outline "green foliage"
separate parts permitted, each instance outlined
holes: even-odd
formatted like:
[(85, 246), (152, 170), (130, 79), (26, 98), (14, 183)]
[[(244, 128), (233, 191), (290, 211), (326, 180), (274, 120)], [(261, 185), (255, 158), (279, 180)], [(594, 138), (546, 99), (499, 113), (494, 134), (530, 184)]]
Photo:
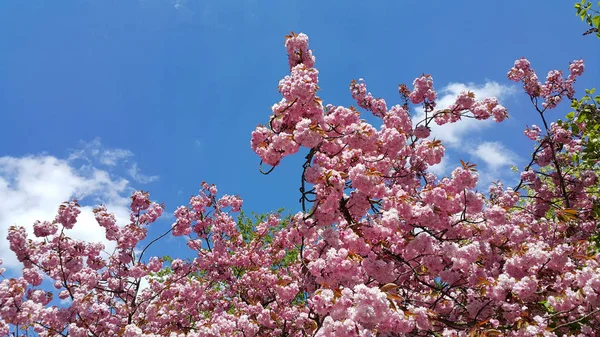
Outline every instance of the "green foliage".
[[(167, 277), (173, 273), (172, 269), (166, 266), (157, 272), (153, 273), (149, 273), (149, 277), (158, 281), (162, 283)], [(170, 264), (174, 260), (170, 256), (166, 255), (162, 257), (163, 261), (167, 262)]]
[[(237, 224), (243, 239), (247, 243), (253, 240), (256, 236), (256, 225), (266, 221), (269, 217), (269, 214), (259, 214), (252, 212), (250, 217), (242, 210), (239, 215), (237, 220)], [(277, 230), (270, 230), (268, 235), (264, 239), (264, 243), (268, 243), (272, 242), (273, 234), (278, 230), (288, 225), (291, 219), (291, 215), (289, 215), (284, 218), (276, 228)], [(275, 212), (280, 214), (284, 211), (282, 207)]]
[[(257, 225), (267, 221), (270, 215), (271, 214), (258, 214), (251, 212), (252, 218), (242, 211), (241, 211), (237, 220), (237, 224), (244, 241), (248, 243), (254, 239), (257, 235), (256, 230)], [(263, 246), (272, 242), (275, 234), (290, 224), (292, 217), (291, 213), (280, 220), (278, 225), (274, 227), (270, 227), (266, 235), (262, 239)], [(282, 207), (275, 212), (280, 214), (284, 211)]]
[[(600, 38), (600, 12), (596, 9), (592, 9), (592, 2), (585, 0), (581, 0), (581, 2), (575, 4), (576, 13), (580, 17), (582, 21), (586, 21), (591, 28), (584, 33), (584, 35), (595, 33), (598, 38)], [(600, 7), (600, 2), (598, 2), (596, 6)]]
[[(560, 121), (557, 122), (570, 130), (581, 139), (581, 144), (582, 148), (581, 152), (574, 154), (574, 162), (577, 162), (579, 167), (576, 173), (580, 173), (586, 170), (591, 170), (595, 172), (597, 176), (600, 175), (600, 117), (599, 113), (600, 101), (600, 95), (594, 96), (596, 89), (585, 89), (585, 95), (579, 100), (573, 99), (571, 103), (573, 110), (566, 115), (566, 122)], [(600, 235), (593, 235), (590, 239), (593, 244), (589, 253), (594, 254), (600, 253)], [(594, 201), (592, 210), (594, 218), (600, 217), (600, 202)], [(596, 187), (595, 190), (588, 192), (594, 194), (600, 194), (600, 190)]]
[[(600, 160), (600, 117), (598, 114), (598, 107), (600, 104), (600, 96), (591, 97), (595, 93), (595, 89), (585, 89), (586, 95), (578, 100), (573, 98), (571, 106), (574, 110), (566, 115), (566, 127), (571, 130), (574, 134), (579, 134), (581, 138), (583, 148), (581, 153), (577, 154), (575, 159), (580, 160), (584, 168), (589, 169), (594, 168)], [(579, 129), (581, 125), (585, 125), (584, 130)]]
[[(270, 215), (266, 213), (262, 214), (258, 214), (253, 212), (249, 215), (241, 211), (237, 219), (238, 228), (245, 243), (249, 243), (253, 240), (257, 238), (257, 234), (256, 229), (258, 225), (267, 221)], [(287, 215), (279, 221), (278, 226), (270, 227), (268, 231), (260, 240), (262, 243), (263, 247), (273, 242), (273, 239), (277, 232), (288, 226), (292, 220), (292, 215)], [(298, 247), (286, 252), (285, 256), (280, 260), (276, 262), (270, 267), (274, 269), (284, 268), (294, 263), (299, 257), (300, 248)], [(164, 266), (161, 270), (155, 273), (149, 273), (149, 277), (163, 283), (169, 275), (173, 275), (173, 271), (170, 266), (174, 259), (166, 254), (162, 258), (168, 265)], [(234, 275), (239, 278), (243, 276), (247, 271), (243, 268), (233, 267)], [(203, 276), (203, 270), (187, 276), (191, 278)], [(275, 212), (280, 214), (284, 211), (282, 207)], [(192, 261), (188, 257), (188, 263)]]
[[(256, 225), (264, 222), (268, 220), (269, 214), (260, 214), (252, 213), (252, 218), (248, 217), (244, 212), (241, 212), (237, 220), (238, 226), (245, 242), (249, 242), (256, 237)], [(280, 220), (277, 226), (270, 227), (267, 233), (262, 238), (263, 247), (273, 242), (273, 239), (277, 232), (278, 232), (290, 225), (293, 216), (289, 214)], [(299, 257), (299, 247), (287, 251), (285, 255), (281, 260), (276, 262), (271, 268), (284, 268), (296, 261)], [(281, 214), (284, 208), (278, 209), (277, 213)], [(243, 275), (243, 271), (235, 271), (242, 275)]]
[(549, 304), (547, 300), (543, 300), (545, 301), (538, 302), (544, 309), (544, 311), (550, 314), (555, 314), (556, 312), (555, 308), (551, 305)]
[(256, 224), (263, 222), (268, 218), (268, 214), (257, 214), (253, 212), (251, 213), (252, 217), (247, 216), (245, 212), (241, 210), (237, 220), (237, 224), (243, 239), (247, 243), (251, 241), (256, 235), (255, 228), (256, 230)]

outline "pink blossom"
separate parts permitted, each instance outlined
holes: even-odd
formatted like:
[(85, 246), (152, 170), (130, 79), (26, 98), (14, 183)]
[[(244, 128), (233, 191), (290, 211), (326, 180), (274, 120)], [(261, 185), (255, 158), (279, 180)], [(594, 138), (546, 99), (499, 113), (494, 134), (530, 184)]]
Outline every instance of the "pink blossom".
[(428, 138), (431, 132), (430, 128), (427, 127), (423, 125), (419, 125), (421, 126), (417, 126), (414, 131), (414, 135), (419, 138)]
[[(574, 80), (584, 71), (581, 60), (571, 63), (567, 79), (560, 70), (551, 70), (542, 85), (527, 59), (517, 60), (507, 77), (522, 84), (528, 100), (549, 130), (545, 138), (537, 125), (525, 130), (534, 151), (519, 182), (513, 189), (495, 181), (485, 194), (478, 185), (479, 173), (465, 162), (448, 176), (431, 174), (427, 168), (441, 162), (446, 152), (441, 140), (430, 139), (429, 123), (464, 123), (464, 118), (504, 120), (508, 112), (493, 96), (476, 99), (472, 93), (462, 92), (446, 110), (436, 110), (433, 82), (428, 74), (415, 79), (413, 92), (401, 86), (401, 104), (387, 108), (386, 100), (372, 96), (363, 80), (350, 84), (351, 94), (359, 106), (382, 119), (376, 126), (369, 123), (357, 108), (326, 104), (317, 96), (319, 79), (306, 34), (290, 34), (285, 43), (291, 72), (279, 82), (280, 100), (271, 107), (271, 116), (252, 132), (250, 146), (264, 164), (275, 166), (306, 147), (300, 158), (301, 211), (290, 217), (270, 213), (252, 222), (241, 212), (242, 198), (228, 194), (219, 195), (217, 187), (203, 182), (198, 193), (174, 211), (175, 220), (167, 234), (183, 237), (190, 255), (158, 258), (148, 243), (170, 245), (170, 241), (145, 240), (149, 225), (160, 218), (165, 207), (151, 200), (147, 192), (132, 193), (129, 222), (117, 225), (115, 216), (102, 204), (93, 210), (97, 223), (105, 230), (107, 245), (73, 239), (65, 229), (73, 228), (82, 209), (75, 201), (62, 204), (53, 221), (36, 221), (32, 227), (10, 226), (7, 238), (22, 270), (0, 271), (0, 335), (13, 333), (18, 325), (45, 337), (59, 333), (77, 336), (207, 337), (212, 336), (357, 336), (428, 335), (461, 337), (483, 333), (516, 336), (595, 336), (600, 303), (600, 259), (595, 242), (598, 232), (597, 171), (581, 162), (576, 154), (588, 145), (582, 130), (551, 121), (545, 111), (574, 96)], [(424, 121), (411, 120), (411, 104), (422, 104), (427, 116)]]
[(424, 75), (423, 76), (416, 78), (413, 83), (414, 88), (409, 97), (413, 104), (417, 104), (422, 103), (426, 98), (429, 102), (433, 102), (437, 98), (437, 94), (433, 88), (433, 81), (430, 75)]
[(533, 140), (537, 140), (541, 131), (541, 130), (538, 126), (534, 125), (533, 124), (531, 128), (528, 127), (524, 132), (524, 133), (529, 139)]
[(57, 232), (58, 228), (58, 227), (55, 223), (51, 223), (47, 221), (39, 222), (41, 221), (36, 221), (33, 226), (34, 231), (34, 235), (38, 237), (44, 237), (55, 234)]

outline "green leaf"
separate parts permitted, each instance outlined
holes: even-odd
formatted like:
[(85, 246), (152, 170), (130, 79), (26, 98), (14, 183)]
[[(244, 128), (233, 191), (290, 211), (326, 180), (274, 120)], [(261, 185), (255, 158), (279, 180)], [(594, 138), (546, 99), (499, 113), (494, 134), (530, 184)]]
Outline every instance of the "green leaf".
[(541, 304), (548, 313), (554, 313), (556, 312), (554, 308), (547, 302), (549, 301), (542, 301), (537, 303)]
[(591, 21), (592, 21), (593, 25), (594, 27), (595, 25), (595, 27), (600, 29), (600, 15), (596, 15), (598, 16), (594, 16)]
[(573, 112), (571, 112), (566, 115), (566, 119), (567, 117), (570, 121), (571, 120), (574, 118), (575, 112), (571, 111)]

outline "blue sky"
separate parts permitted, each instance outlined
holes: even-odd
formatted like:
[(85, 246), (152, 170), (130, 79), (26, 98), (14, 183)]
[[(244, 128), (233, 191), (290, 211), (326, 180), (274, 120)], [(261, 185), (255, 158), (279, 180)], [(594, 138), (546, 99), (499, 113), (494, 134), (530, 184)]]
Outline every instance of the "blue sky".
[[(36, 217), (49, 218), (60, 202), (74, 195), (83, 196), (83, 205), (106, 203), (125, 218), (126, 197), (131, 189), (150, 190), (153, 199), (166, 205), (170, 212), (198, 191), (201, 181), (217, 184), (222, 193), (241, 195), (247, 211), (266, 212), (282, 207), (292, 212), (298, 211), (298, 184), (302, 155), (287, 159), (269, 177), (258, 173), (258, 158), (249, 147), (250, 133), (257, 125), (268, 121), (270, 106), (280, 100), (276, 84), (288, 71), (283, 38), (290, 30), (309, 34), (320, 72), (320, 95), (327, 104), (353, 105), (347, 86), (352, 79), (364, 78), (374, 95), (385, 98), (389, 106), (398, 103), (397, 84), (408, 83), (423, 73), (431, 74), (442, 98), (465, 88), (484, 94), (496, 94), (509, 110), (510, 119), (499, 125), (473, 125), (438, 132), (440, 137), (448, 140), (448, 161), (436, 170), (446, 174), (462, 159), (477, 163), (485, 183), (497, 179), (513, 179), (508, 165), (524, 166), (533, 146), (521, 132), (527, 124), (539, 123), (519, 86), (507, 81), (506, 74), (516, 58), (527, 56), (542, 79), (549, 69), (567, 69), (569, 61), (579, 57), (587, 60), (586, 70), (576, 87), (580, 90), (596, 85), (600, 74), (600, 44), (593, 36), (580, 36), (587, 28), (575, 15), (571, 1), (380, 1), (337, 1), (121, 0), (0, 1), (0, 200), (9, 200), (0, 207), (0, 237), (11, 224), (29, 225)], [(85, 238), (101, 238), (101, 231), (83, 226), (78, 234)], [(171, 225), (168, 217), (153, 227), (151, 234), (159, 234)], [(568, 103), (551, 114), (558, 119), (568, 112)], [(7, 244), (1, 243), (0, 257), (8, 256)]]

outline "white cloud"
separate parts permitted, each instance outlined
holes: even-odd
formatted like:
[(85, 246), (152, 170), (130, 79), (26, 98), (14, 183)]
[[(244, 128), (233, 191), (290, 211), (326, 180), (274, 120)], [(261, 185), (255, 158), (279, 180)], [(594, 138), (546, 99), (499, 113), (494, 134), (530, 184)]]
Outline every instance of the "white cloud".
[(479, 170), (479, 176), (478, 185), (485, 188), (489, 187), (490, 184), (496, 181), (501, 180), (507, 182), (515, 181), (515, 177), (511, 175), (508, 167), (518, 164), (522, 159), (515, 153), (507, 148), (502, 144), (498, 142), (483, 142), (475, 148), (468, 151), (475, 158), (484, 162), (485, 164), (485, 168)]
[(516, 154), (505, 147), (501, 143), (497, 142), (484, 142), (480, 144), (474, 149), (470, 151), (471, 154), (485, 162), (491, 170), (495, 170), (503, 166), (507, 166), (516, 165), (518, 158)]
[(187, 4), (187, 0), (175, 0), (174, 8), (179, 10), (185, 8)]
[(100, 203), (105, 204), (110, 212), (114, 213), (117, 219), (117, 223), (122, 225), (129, 221), (128, 196), (131, 191), (127, 180), (118, 178), (112, 179), (108, 172), (89, 166), (75, 167), (71, 162), (51, 156), (29, 156), (20, 158), (6, 157), (0, 157), (0, 225), (0, 255), (3, 259), (6, 266), (14, 268), (19, 266), (17, 259), (9, 248), (9, 242), (5, 239), (9, 227), (13, 225), (24, 226), (31, 235), (34, 220), (54, 220), (59, 205), (74, 198), (80, 200), (81, 210), (77, 223), (72, 230), (67, 231), (68, 235), (77, 239), (104, 243), (107, 250), (111, 251), (115, 247), (106, 241), (104, 229), (97, 224), (92, 211), (94, 207)]
[[(482, 85), (471, 83), (466, 84), (462, 83), (450, 83), (445, 87), (438, 91), (438, 96), (436, 110), (442, 110), (448, 107), (455, 102), (457, 95), (464, 91), (470, 91), (474, 93), (477, 100), (489, 97), (496, 97), (502, 105), (502, 99), (512, 95), (516, 91), (514, 86), (507, 86), (491, 81), (487, 81)], [(477, 120), (469, 118), (465, 118), (459, 122), (440, 126), (434, 123), (429, 124), (432, 130), (431, 138), (441, 139), (444, 145), (455, 147), (461, 146), (464, 138), (475, 131), (489, 127), (495, 122), (491, 120)], [(417, 108), (415, 117), (413, 119), (413, 123), (423, 120), (425, 116), (423, 108)]]
[(132, 153), (129, 151), (120, 149), (116, 149), (110, 150), (111, 149), (107, 150), (104, 150), (101, 157), (100, 158), (100, 162), (106, 165), (112, 166), (116, 165), (117, 161), (123, 158), (126, 158), (132, 156)]
[(69, 160), (83, 159), (89, 161), (95, 159), (100, 163), (107, 166), (116, 166), (119, 162), (124, 161), (128, 158), (133, 156), (132, 152), (128, 150), (116, 148), (114, 149), (104, 147), (98, 137), (90, 142), (86, 143), (82, 141), (81, 145), (81, 149), (72, 152), (68, 159)]
[(146, 175), (141, 172), (136, 162), (131, 159), (134, 155), (131, 151), (125, 149), (115, 148), (108, 148), (103, 145), (99, 138), (97, 138), (89, 142), (81, 142), (79, 150), (72, 150), (70, 155), (67, 160), (71, 162), (78, 160), (84, 160), (91, 164), (97, 164), (110, 167), (123, 166), (127, 165), (128, 167), (127, 172), (132, 179), (139, 183), (146, 184), (158, 180), (160, 176), (152, 175)]
[(127, 171), (130, 176), (137, 182), (144, 184), (149, 183), (155, 181), (159, 179), (159, 176), (153, 175), (149, 176), (142, 173), (141, 172), (136, 163), (133, 163), (131, 167)]

